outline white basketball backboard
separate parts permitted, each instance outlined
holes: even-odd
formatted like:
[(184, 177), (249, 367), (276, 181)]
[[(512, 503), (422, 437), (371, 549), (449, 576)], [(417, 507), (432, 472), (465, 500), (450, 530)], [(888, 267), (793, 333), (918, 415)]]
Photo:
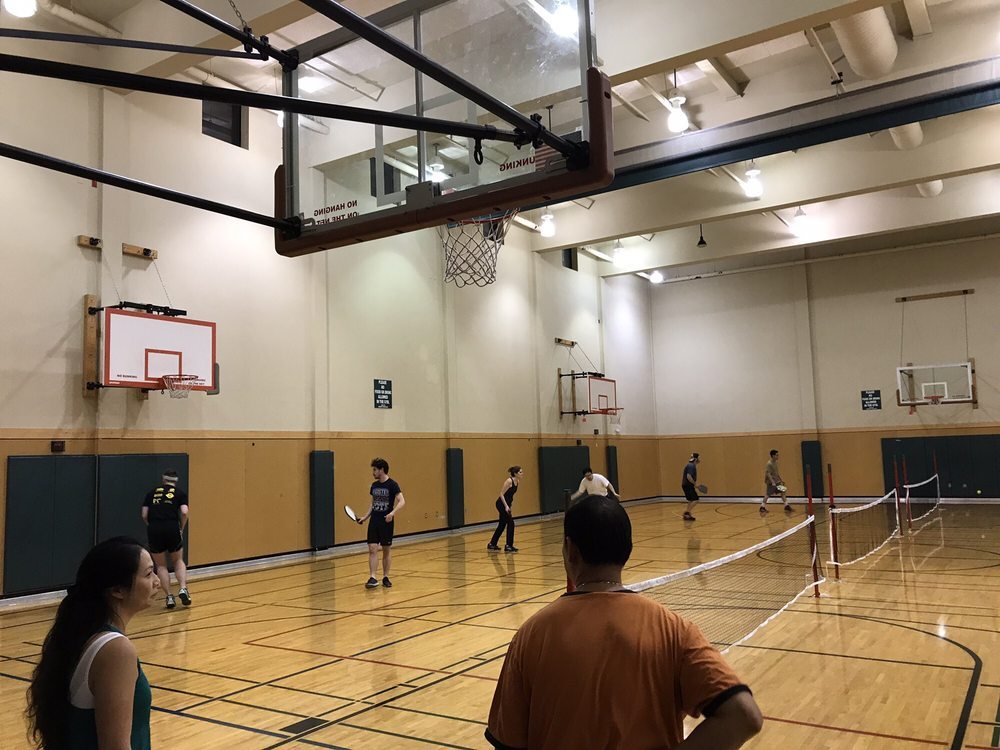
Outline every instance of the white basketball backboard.
[(917, 406), (931, 403), (932, 399), (941, 403), (976, 403), (973, 362), (958, 363), (934, 365), (910, 365), (896, 368), (898, 403), (902, 406)]
[(196, 377), (192, 390), (208, 391), (215, 389), (216, 323), (112, 308), (106, 308), (104, 312), (102, 385), (106, 387), (126, 387), (150, 389), (163, 389), (163, 375), (191, 375)]

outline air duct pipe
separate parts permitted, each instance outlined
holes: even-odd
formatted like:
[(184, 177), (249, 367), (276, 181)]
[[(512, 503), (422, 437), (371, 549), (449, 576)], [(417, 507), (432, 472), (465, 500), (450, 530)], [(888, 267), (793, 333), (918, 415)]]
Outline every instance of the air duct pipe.
[(36, 0), (38, 7), (50, 15), (91, 33), (108, 38), (122, 38), (122, 33), (97, 21), (56, 3), (51, 0)]
[(851, 69), (862, 78), (871, 79), (881, 78), (891, 71), (898, 53), (898, 47), (888, 17), (884, 8), (879, 7), (844, 18), (832, 21), (831, 26)]

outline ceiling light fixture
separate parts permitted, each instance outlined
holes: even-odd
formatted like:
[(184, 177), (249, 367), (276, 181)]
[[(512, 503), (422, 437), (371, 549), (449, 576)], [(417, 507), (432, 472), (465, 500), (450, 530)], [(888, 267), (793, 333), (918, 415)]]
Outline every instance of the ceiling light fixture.
[(655, 270), (648, 277), (650, 282), (656, 284), (661, 284), (664, 280), (664, 276), (659, 270)]
[(300, 90), (307, 93), (314, 93), (330, 85), (331, 80), (317, 75), (307, 75), (299, 77), (298, 84)]
[(677, 78), (676, 69), (674, 69), (674, 85), (669, 97), (668, 102), (670, 112), (667, 119), (667, 128), (672, 133), (679, 134), (685, 132), (690, 126), (689, 118), (683, 109), (683, 107), (687, 99), (677, 91)]
[(545, 212), (541, 217), (538, 230), (542, 237), (549, 238), (555, 236), (556, 228), (553, 215), (549, 211), (548, 207), (546, 207)]
[(746, 196), (753, 199), (758, 199), (762, 197), (764, 191), (764, 187), (760, 179), (761, 169), (757, 168), (754, 161), (751, 161), (749, 168), (745, 171), (746, 180), (742, 183), (742, 187)]
[(33, 16), (37, 10), (37, 5), (36, 0), (3, 0), (3, 7), (12, 15), (19, 18), (27, 18)]
[(613, 264), (617, 267), (623, 267), (625, 264), (625, 252), (620, 238), (615, 241), (612, 258)]
[(697, 248), (704, 248), (708, 246), (708, 244), (703, 235), (703, 225), (699, 223), (699, 239), (697, 243)]
[(556, 34), (563, 37), (572, 37), (577, 34), (579, 26), (579, 19), (577, 11), (570, 3), (560, 2), (552, 13), (550, 13), (547, 21)]
[(801, 206), (799, 206), (792, 217), (789, 227), (793, 234), (797, 237), (803, 237), (810, 233), (813, 223), (811, 218), (806, 214)]
[(434, 160), (430, 163), (426, 165), (427, 171), (427, 178), (434, 183), (442, 183), (451, 177), (444, 171), (445, 166), (440, 157), (438, 144), (434, 144)]

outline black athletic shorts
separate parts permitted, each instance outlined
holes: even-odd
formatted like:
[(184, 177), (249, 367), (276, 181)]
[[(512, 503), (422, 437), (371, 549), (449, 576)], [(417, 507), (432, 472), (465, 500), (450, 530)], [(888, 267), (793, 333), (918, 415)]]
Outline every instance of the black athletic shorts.
[(176, 552), (181, 549), (183, 544), (182, 537), (179, 525), (167, 522), (169, 523), (152, 523), (147, 528), (147, 533), (150, 553)]
[(778, 490), (776, 485), (774, 485), (767, 483), (766, 486), (766, 493), (767, 497), (776, 497), (781, 496), (782, 493)]
[(386, 523), (385, 516), (372, 514), (368, 525), (367, 538), (367, 544), (378, 544), (384, 547), (392, 546), (394, 527), (394, 521)]
[(685, 497), (689, 501), (697, 501), (700, 499), (694, 485), (683, 483), (681, 487)]

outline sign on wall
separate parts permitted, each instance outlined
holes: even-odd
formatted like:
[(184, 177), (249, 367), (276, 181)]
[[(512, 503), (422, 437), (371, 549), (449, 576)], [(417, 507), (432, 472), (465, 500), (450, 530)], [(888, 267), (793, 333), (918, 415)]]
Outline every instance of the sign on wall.
[(374, 379), (374, 408), (379, 409), (392, 409), (392, 381), (383, 379)]
[(862, 410), (881, 410), (881, 392), (878, 388), (873, 390), (861, 390), (861, 400)]

